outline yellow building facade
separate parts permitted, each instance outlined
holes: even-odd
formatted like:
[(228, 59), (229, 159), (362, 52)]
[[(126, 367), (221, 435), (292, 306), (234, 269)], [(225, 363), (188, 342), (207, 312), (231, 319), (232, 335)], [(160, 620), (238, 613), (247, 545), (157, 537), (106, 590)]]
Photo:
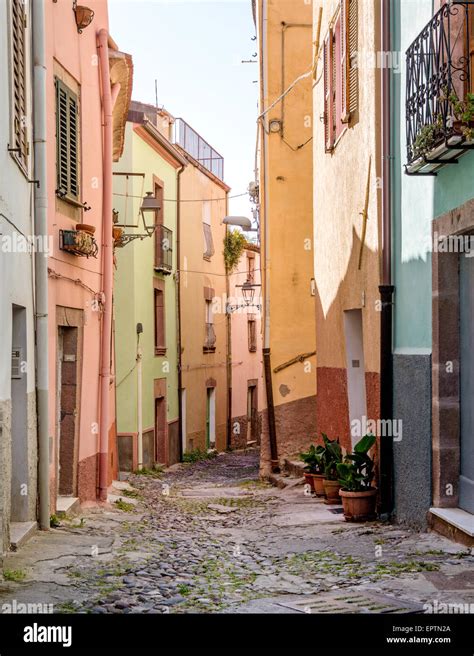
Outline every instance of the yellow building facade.
[(312, 4), (290, 0), (257, 0), (254, 5), (259, 47), (260, 73), (260, 165), (259, 188), (261, 250), (264, 307), (263, 327), (267, 411), (264, 416), (262, 442), (262, 473), (266, 474), (287, 456), (291, 456), (309, 444), (316, 436), (316, 337), (313, 286), (313, 153), (312, 140), (313, 134), (312, 79), (306, 76), (285, 95), (285, 90), (298, 78), (312, 68)]

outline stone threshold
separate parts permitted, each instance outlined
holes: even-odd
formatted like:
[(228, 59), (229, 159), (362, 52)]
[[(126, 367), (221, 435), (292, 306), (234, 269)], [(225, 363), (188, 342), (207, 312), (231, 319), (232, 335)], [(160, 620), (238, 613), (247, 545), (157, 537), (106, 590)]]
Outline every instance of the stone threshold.
[(17, 551), (37, 532), (37, 522), (35, 521), (25, 522), (10, 522), (10, 547), (12, 551)]
[(470, 547), (474, 546), (474, 515), (459, 508), (436, 508), (432, 507), (429, 512), (429, 523), (431, 528), (448, 538)]
[(79, 498), (70, 496), (58, 496), (56, 503), (56, 513), (59, 518), (67, 516), (65, 515), (73, 514), (79, 511), (80, 507)]

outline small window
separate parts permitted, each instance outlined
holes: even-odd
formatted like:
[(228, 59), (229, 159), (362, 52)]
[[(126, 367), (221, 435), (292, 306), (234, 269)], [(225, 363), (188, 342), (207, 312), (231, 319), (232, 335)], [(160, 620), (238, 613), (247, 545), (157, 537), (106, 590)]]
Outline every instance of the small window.
[(247, 261), (247, 281), (253, 283), (255, 282), (255, 258), (252, 253), (252, 256), (248, 254)]
[(78, 201), (79, 197), (79, 133), (78, 96), (60, 80), (56, 78), (56, 131), (57, 153), (57, 186), (56, 193), (59, 197)]
[(26, 69), (26, 52), (27, 46), (25, 5), (23, 0), (11, 0), (11, 10), (10, 14), (11, 24), (11, 94), (12, 145), (10, 144), (11, 151), (19, 164), (26, 172), (28, 168), (29, 147), (27, 127), (27, 110)]
[(204, 239), (204, 248), (203, 257), (206, 259), (210, 259), (214, 255), (215, 251), (213, 241), (211, 222), (211, 201), (203, 201), (202, 208), (203, 233)]
[(164, 294), (164, 290), (156, 288), (154, 290), (155, 325), (155, 356), (161, 356), (166, 354), (165, 325), (165, 315)]
[(254, 317), (248, 317), (248, 346), (249, 352), (257, 352), (257, 339), (256, 322)]
[(212, 300), (205, 299), (205, 336), (204, 347), (203, 349), (205, 353), (210, 353), (215, 352), (216, 348), (216, 336), (214, 326), (214, 318), (212, 306)]

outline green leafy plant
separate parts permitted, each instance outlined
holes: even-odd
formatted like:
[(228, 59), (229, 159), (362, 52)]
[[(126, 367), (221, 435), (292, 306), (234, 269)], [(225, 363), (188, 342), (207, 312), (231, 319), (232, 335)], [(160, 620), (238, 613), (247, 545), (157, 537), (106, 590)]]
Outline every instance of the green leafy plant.
[(135, 506), (132, 504), (124, 501), (120, 498), (114, 502), (115, 506), (119, 509), (125, 512), (131, 512), (134, 510)]
[(18, 582), (24, 580), (26, 576), (26, 573), (22, 570), (16, 570), (4, 569), (3, 572), (3, 576), (5, 580), (10, 581), (14, 581)]
[(299, 457), (305, 464), (304, 468), (307, 473), (314, 474), (323, 474), (324, 472), (322, 460), (322, 456), (324, 452), (324, 448), (320, 445), (316, 446), (312, 444), (307, 452), (300, 452)]
[(468, 92), (463, 100), (460, 100), (455, 91), (453, 91), (446, 97), (451, 106), (453, 114), (456, 120), (462, 122), (461, 131), (465, 138), (470, 140), (474, 139), (474, 127), (472, 124), (474, 121), (474, 93)]
[(325, 477), (327, 480), (338, 481), (337, 464), (342, 462), (342, 450), (339, 441), (339, 437), (335, 440), (330, 440), (326, 434), (322, 434), (324, 445), (321, 452), (321, 462)]
[(237, 266), (247, 243), (245, 236), (239, 231), (236, 230), (232, 231), (228, 231), (224, 239), (224, 259), (227, 272), (232, 273)]
[(434, 146), (439, 135), (439, 131), (436, 124), (429, 124), (424, 126), (423, 126), (417, 135), (412, 147), (415, 157), (420, 157), (426, 155)]
[(374, 460), (367, 454), (375, 443), (376, 437), (371, 434), (367, 434), (354, 446), (354, 452), (345, 456), (344, 462), (336, 464), (338, 477), (343, 490), (353, 492), (366, 491), (371, 489), (371, 485), (374, 475)]
[(52, 514), (50, 517), (50, 527), (52, 528), (56, 528), (60, 526), (61, 524), (59, 517), (55, 514)]
[(208, 451), (204, 449), (198, 448), (192, 451), (189, 451), (183, 454), (183, 463), (193, 463), (204, 460), (209, 460), (217, 457), (217, 453), (214, 451)]

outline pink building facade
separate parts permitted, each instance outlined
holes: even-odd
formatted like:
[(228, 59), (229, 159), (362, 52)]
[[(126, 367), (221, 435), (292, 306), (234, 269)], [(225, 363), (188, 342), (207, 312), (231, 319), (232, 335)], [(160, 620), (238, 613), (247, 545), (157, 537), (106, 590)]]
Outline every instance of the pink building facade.
[[(243, 253), (236, 269), (229, 277), (229, 291), (228, 308), (231, 318), (231, 326), (232, 394), (232, 415), (231, 448), (246, 448), (247, 446), (260, 444), (262, 413), (264, 406), (264, 392), (261, 320), (262, 313), (260, 251), (258, 246), (249, 243)], [(253, 285), (253, 298), (251, 292), (244, 297), (242, 285)]]
[(53, 250), (48, 262), (49, 390), (49, 434), (50, 502), (51, 512), (70, 508), (72, 504), (106, 499), (106, 489), (117, 472), (112, 315), (113, 247), (112, 234), (112, 160), (118, 161), (123, 149), (124, 130), (132, 86), (132, 62), (130, 56), (120, 52), (108, 34), (107, 2), (101, 0), (92, 0), (88, 3), (94, 14), (92, 22), (80, 32), (70, 2), (49, 2), (45, 4), (46, 56), (48, 232), (52, 238)]

